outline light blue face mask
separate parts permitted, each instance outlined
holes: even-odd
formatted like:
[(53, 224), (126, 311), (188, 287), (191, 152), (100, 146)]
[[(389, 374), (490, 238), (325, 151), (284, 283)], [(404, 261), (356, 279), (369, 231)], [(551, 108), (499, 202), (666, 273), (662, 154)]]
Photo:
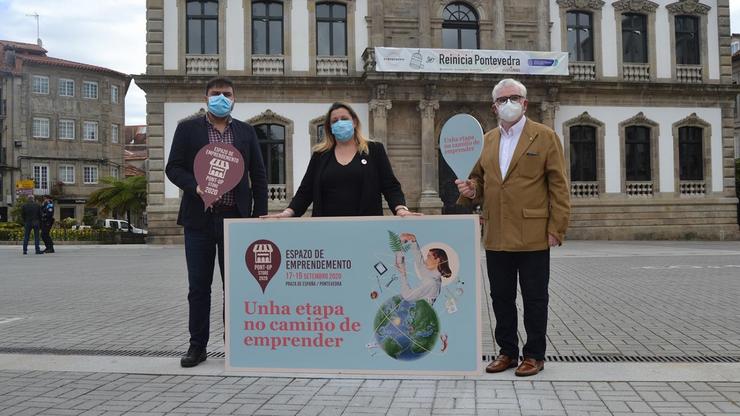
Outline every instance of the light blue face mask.
[(222, 118), (228, 116), (232, 110), (233, 102), (222, 94), (216, 96), (210, 96), (208, 99), (208, 111), (217, 117)]
[(333, 134), (337, 141), (344, 142), (348, 141), (354, 137), (354, 126), (352, 120), (339, 120), (331, 125), (331, 130)]

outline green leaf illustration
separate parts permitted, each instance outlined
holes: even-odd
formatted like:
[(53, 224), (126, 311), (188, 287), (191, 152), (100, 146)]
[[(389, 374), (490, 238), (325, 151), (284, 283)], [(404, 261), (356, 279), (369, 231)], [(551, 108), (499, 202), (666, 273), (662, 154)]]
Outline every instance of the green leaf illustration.
[(406, 252), (408, 249), (408, 245), (402, 243), (400, 239), (399, 235), (389, 230), (388, 229), (389, 239), (389, 243), (390, 249), (394, 252)]

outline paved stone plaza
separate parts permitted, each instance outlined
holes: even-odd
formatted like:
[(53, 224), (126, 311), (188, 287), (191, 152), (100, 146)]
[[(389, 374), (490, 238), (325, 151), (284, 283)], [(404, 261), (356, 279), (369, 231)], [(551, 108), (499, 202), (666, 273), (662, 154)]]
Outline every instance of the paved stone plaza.
[[(224, 375), (220, 295), (215, 297), (209, 361), (193, 369), (180, 369), (178, 359), (188, 346), (185, 263), (182, 246), (59, 246), (55, 255), (22, 256), (18, 246), (0, 246), (2, 284), (0, 302), (0, 415), (186, 415), (221, 414), (302, 415), (377, 414), (410, 415), (476, 414), (481, 415), (658, 415), (740, 414), (740, 242), (572, 242), (553, 251), (547, 371), (529, 379), (516, 379), (511, 372), (473, 377), (386, 378), (353, 376), (321, 377), (258, 374), (250, 378)], [(494, 354), (490, 322), (492, 315), (489, 305), (483, 312), (483, 354)], [(214, 293), (220, 293), (220, 283), (214, 285)]]

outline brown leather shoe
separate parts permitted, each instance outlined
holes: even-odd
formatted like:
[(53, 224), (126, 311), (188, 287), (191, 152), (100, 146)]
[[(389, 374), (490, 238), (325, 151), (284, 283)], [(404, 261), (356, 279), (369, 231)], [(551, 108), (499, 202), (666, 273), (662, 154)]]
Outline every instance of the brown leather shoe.
[(535, 375), (544, 370), (544, 360), (537, 360), (533, 358), (525, 358), (518, 367), (515, 372), (515, 375), (521, 377), (526, 376), (530, 376)]
[(496, 373), (504, 371), (510, 368), (517, 367), (517, 359), (506, 355), (501, 354), (493, 361), (486, 367), (486, 373)]

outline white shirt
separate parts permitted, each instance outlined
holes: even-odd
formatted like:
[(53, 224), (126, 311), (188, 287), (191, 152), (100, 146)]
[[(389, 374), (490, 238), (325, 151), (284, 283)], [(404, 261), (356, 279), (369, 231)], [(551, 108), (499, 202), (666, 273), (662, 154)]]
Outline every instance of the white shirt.
[(430, 305), (433, 305), (441, 290), (441, 284), (442, 274), (437, 270), (428, 270), (424, 262), (424, 258), (417, 241), (410, 245), (411, 252), (413, 256), (419, 284), (413, 288), (410, 287), (406, 274), (405, 269), (401, 272), (401, 294), (405, 301), (414, 302), (422, 299), (426, 300)]
[(508, 132), (502, 127), (500, 127), (501, 136), (499, 154), (499, 160), (502, 179), (505, 178), (508, 170), (520, 137), (526, 122), (526, 118), (524, 115), (519, 121), (510, 128)]

